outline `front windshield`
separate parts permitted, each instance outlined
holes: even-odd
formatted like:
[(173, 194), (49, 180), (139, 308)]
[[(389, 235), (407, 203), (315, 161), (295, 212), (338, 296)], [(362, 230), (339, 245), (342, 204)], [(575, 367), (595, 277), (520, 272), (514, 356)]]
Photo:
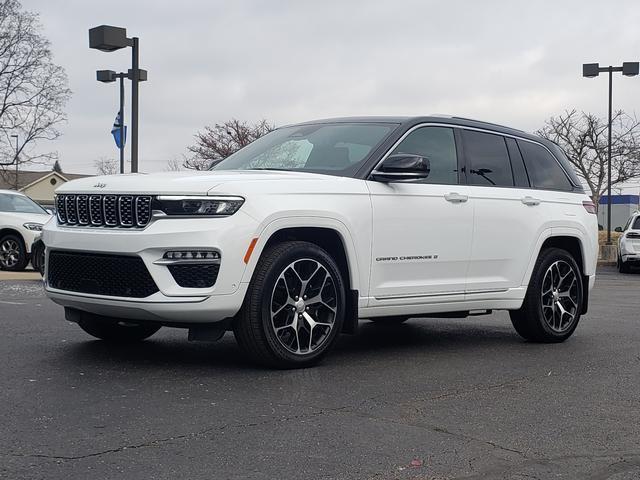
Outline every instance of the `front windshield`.
[(35, 202), (28, 197), (22, 195), (10, 194), (0, 194), (0, 212), (30, 213), (35, 214), (48, 214), (48, 212)]
[(306, 171), (351, 177), (359, 168), (366, 158), (397, 125), (386, 123), (333, 123), (331, 124), (321, 124), (299, 125), (280, 128), (260, 138), (211, 168), (215, 170), (275, 170)]

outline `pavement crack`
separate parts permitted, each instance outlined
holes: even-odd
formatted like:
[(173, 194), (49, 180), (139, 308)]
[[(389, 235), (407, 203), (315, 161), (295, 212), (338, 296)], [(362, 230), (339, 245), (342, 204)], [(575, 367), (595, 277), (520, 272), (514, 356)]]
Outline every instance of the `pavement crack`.
[(334, 409), (318, 409), (310, 413), (297, 415), (285, 416), (270, 419), (259, 422), (254, 421), (250, 422), (227, 424), (209, 427), (199, 431), (152, 440), (135, 444), (125, 445), (80, 455), (63, 455), (32, 453), (11, 453), (3, 455), (8, 456), (24, 458), (39, 458), (58, 461), (72, 461), (79, 460), (111, 454), (125, 452), (123, 451), (159, 446), (166, 443), (177, 441), (184, 441), (203, 436), (215, 430), (221, 431), (226, 429), (235, 428), (249, 428), (290, 421), (304, 418), (320, 416), (331, 412), (343, 410), (343, 407)]

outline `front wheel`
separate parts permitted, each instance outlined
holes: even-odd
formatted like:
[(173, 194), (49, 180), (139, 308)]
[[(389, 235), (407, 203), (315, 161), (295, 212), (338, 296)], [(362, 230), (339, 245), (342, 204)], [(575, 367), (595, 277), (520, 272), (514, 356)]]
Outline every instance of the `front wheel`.
[(28, 258), (26, 248), (22, 238), (14, 234), (9, 234), (0, 238), (0, 270), (15, 271), (21, 271), (25, 269), (28, 262)]
[(518, 310), (510, 312), (511, 321), (517, 332), (524, 338), (531, 341), (553, 343), (562, 342), (571, 336), (579, 322), (583, 296), (583, 283), (579, 268), (575, 260), (567, 251), (557, 248), (551, 248), (542, 251), (536, 263), (522, 307)]
[(256, 361), (265, 365), (280, 368), (297, 368), (306, 367), (318, 362), (330, 350), (342, 328), (345, 311), (345, 287), (338, 265), (325, 250), (314, 244), (300, 241), (288, 241), (270, 247), (264, 252), (257, 265), (242, 308), (234, 324), (234, 333), (240, 347)]

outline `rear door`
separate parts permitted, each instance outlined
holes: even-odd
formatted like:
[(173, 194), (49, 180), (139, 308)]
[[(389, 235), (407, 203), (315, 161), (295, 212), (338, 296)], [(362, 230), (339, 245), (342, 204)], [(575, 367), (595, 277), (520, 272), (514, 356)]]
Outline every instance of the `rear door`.
[(466, 176), (469, 187), (469, 200), (475, 207), (472, 248), (467, 277), (467, 299), (472, 300), (474, 294), (486, 294), (520, 286), (537, 240), (552, 206), (531, 191), (529, 178), (519, 149), (515, 139), (491, 132), (463, 129), (461, 133), (466, 165)]

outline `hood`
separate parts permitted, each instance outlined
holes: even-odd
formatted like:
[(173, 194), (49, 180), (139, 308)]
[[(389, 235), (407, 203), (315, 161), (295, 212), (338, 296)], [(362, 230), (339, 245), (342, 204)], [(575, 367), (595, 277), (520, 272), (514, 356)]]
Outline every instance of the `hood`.
[(312, 180), (319, 181), (340, 178), (326, 175), (303, 172), (242, 170), (214, 171), (166, 172), (146, 174), (130, 174), (88, 177), (67, 182), (57, 189), (55, 193), (85, 193), (89, 194), (112, 193), (150, 194), (205, 195), (212, 190), (219, 192), (224, 190), (224, 184), (233, 182), (247, 187), (252, 182), (299, 181)]
[(45, 224), (52, 216), (48, 214), (23, 213), (21, 212), (0, 212), (0, 224), (15, 225), (21, 225), (28, 222), (31, 223), (36, 223)]

